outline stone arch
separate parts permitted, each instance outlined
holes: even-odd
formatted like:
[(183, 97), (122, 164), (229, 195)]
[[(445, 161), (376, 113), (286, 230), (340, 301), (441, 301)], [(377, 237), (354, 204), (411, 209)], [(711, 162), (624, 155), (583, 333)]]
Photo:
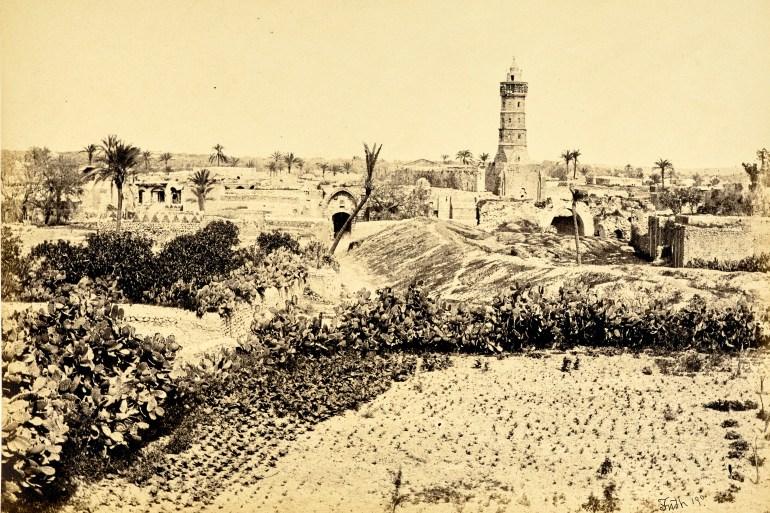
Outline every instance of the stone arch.
[(342, 199), (349, 201), (353, 206), (349, 209), (351, 212), (358, 200), (358, 196), (348, 189), (346, 188), (337, 189), (328, 195), (328, 199), (326, 199), (326, 206), (332, 209), (332, 210), (339, 211), (339, 205), (336, 206), (331, 203), (336, 200), (338, 202)]
[[(334, 236), (336, 236), (350, 217), (350, 213), (342, 211), (334, 213), (331, 217), (333, 225)], [(351, 233), (352, 229), (352, 225), (350, 223), (345, 230), (347, 233)]]
[[(574, 222), (572, 216), (572, 211), (570, 207), (564, 206), (558, 208), (548, 209), (540, 216), (540, 224), (541, 228), (556, 227), (557, 233), (574, 235)], [(585, 204), (579, 203), (576, 208), (578, 228), (579, 235), (584, 236), (587, 234), (592, 235), (596, 234), (592, 215)]]
[[(333, 230), (335, 237), (350, 216), (357, 205), (358, 199), (354, 193), (348, 189), (344, 188), (340, 188), (329, 194), (326, 202), (326, 206), (331, 216), (331, 221), (333, 226)], [(347, 234), (352, 232), (352, 222), (346, 229)]]

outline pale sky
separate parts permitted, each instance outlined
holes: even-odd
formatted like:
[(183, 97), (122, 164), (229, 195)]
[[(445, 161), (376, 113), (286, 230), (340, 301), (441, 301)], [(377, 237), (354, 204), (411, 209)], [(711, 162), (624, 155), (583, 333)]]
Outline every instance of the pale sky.
[(228, 155), (265, 157), (277, 150), (305, 157), (348, 158), (363, 154), (362, 141), (383, 143), (381, 158), (389, 160), (433, 159), (465, 149), (496, 154), (499, 120), (499, 86), (514, 54), (528, 84), (527, 123), (530, 157), (535, 160), (556, 160), (563, 149), (580, 148), (583, 162), (650, 167), (659, 157), (670, 159), (677, 168), (731, 166), (755, 159), (755, 150), (770, 144), (770, 0), (724, 1), (589, 0), (464, 2), (429, 0), (351, 1), (208, 1), (32, 1), (0, 0), (0, 36), (2, 40), (2, 148), (22, 150), (34, 145), (58, 151), (75, 151), (112, 133), (137, 146), (157, 152), (208, 154), (214, 144), (223, 144)]

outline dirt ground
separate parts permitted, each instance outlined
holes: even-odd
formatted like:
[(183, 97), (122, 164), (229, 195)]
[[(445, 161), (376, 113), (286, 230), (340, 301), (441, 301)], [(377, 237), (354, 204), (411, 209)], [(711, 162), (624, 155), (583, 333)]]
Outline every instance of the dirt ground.
[[(296, 440), (265, 440), (237, 424), (224, 426), (229, 436), (242, 436), (251, 446), (266, 446), (279, 457), (267, 468), (247, 454), (232, 452), (203, 440), (191, 452), (164, 456), (166, 464), (189, 470), (167, 494), (158, 478), (138, 487), (119, 476), (96, 483), (84, 483), (63, 511), (116, 512), (231, 511), (318, 512), (577, 512), (592, 494), (600, 500), (611, 483), (621, 512), (653, 512), (677, 499), (686, 511), (721, 511), (770, 512), (770, 466), (759, 466), (759, 483), (749, 457), (753, 449), (734, 458), (727, 457), (736, 435), (757, 448), (760, 459), (770, 457), (770, 443), (755, 410), (725, 413), (705, 408), (705, 402), (721, 399), (757, 400), (760, 376), (770, 376), (770, 354), (763, 352), (738, 361), (733, 357), (696, 374), (666, 375), (653, 355), (601, 355), (580, 349), (577, 354), (538, 353), (539, 357), (517, 355), (502, 359), (455, 356), (451, 368), (431, 373), (421, 372), (358, 409), (311, 427), (297, 423)], [(769, 277), (762, 274), (670, 269), (628, 264), (585, 266), (579, 271), (533, 255), (526, 259), (500, 253), (498, 244), (473, 231), (422, 220), (377, 234), (356, 249), (339, 256), (345, 292), (404, 284), (422, 277), (441, 295), (474, 300), (516, 278), (549, 284), (588, 279), (593, 287), (617, 288), (618, 293), (678, 295), (681, 302), (694, 293), (707, 294), (716, 301), (725, 296), (766, 301)], [(237, 472), (223, 476), (214, 469), (223, 460), (237, 461)], [(196, 489), (204, 485), (214, 493), (199, 501)], [(565, 355), (574, 363), (568, 372), (561, 371)], [(732, 493), (735, 502), (717, 502), (717, 497)], [(736, 420), (736, 427), (722, 428), (725, 420)], [(184, 334), (204, 342), (205, 334)]]
[[(433, 512), (580, 511), (591, 493), (600, 499), (607, 484), (614, 483), (620, 512), (658, 512), (662, 499), (677, 498), (696, 511), (768, 511), (770, 476), (765, 465), (759, 468), (759, 484), (747, 454), (730, 459), (727, 432), (736, 433), (753, 445), (755, 438), (760, 459), (770, 455), (756, 410), (724, 413), (703, 407), (710, 400), (757, 398), (760, 377), (770, 371), (770, 356), (766, 353), (743, 359), (739, 376), (737, 359), (727, 359), (710, 370), (689, 375), (664, 375), (651, 355), (595, 355), (582, 350), (576, 353), (539, 353), (539, 359), (521, 355), (503, 359), (454, 356), (452, 368), (429, 373), (420, 372), (359, 409), (331, 419), (301, 433), (272, 469), (258, 469), (245, 458), (238, 474), (216, 483), (218, 494), (209, 505), (190, 501), (191, 492), (182, 492), (172, 500), (156, 501), (150, 487), (140, 488), (117, 480), (82, 489), (69, 511), (124, 511), (363, 512)], [(738, 487), (733, 503), (717, 503), (717, 494), (727, 492), (732, 484)], [(563, 357), (579, 358), (579, 368), (562, 372)], [(737, 420), (736, 427), (722, 428), (723, 421)], [(403, 481), (397, 490), (395, 477), (400, 470)]]

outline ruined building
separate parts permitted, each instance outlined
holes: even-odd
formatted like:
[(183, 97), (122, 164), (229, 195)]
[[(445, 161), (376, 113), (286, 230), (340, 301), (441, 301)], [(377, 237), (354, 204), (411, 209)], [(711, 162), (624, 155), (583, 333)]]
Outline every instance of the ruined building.
[(504, 81), (500, 83), (501, 111), (497, 154), (487, 173), (486, 188), (502, 197), (517, 199), (532, 199), (539, 200), (541, 187), (538, 167), (531, 164), (527, 150), (527, 135), (525, 113), (525, 106), (528, 89), (528, 84), (522, 80), (522, 70), (517, 66), (515, 56)]

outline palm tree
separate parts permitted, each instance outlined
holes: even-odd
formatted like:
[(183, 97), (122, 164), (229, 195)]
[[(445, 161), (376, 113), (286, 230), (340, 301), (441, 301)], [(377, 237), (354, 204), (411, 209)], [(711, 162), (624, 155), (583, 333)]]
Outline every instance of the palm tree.
[(365, 193), (363, 197), (336, 235), (333, 243), (329, 251), (329, 255), (333, 255), (339, 242), (346, 231), (358, 214), (371, 195), (373, 188), (373, 175), (375, 167), (382, 145), (378, 148), (375, 142), (370, 152), (368, 145), (364, 143), (366, 162), (366, 171), (367, 173), (364, 185)]
[(349, 173), (353, 166), (353, 163), (350, 161), (345, 161), (344, 163), (343, 161), (342, 168), (346, 171), (344, 172)]
[(336, 164), (332, 164), (330, 168), (333, 174), (333, 176), (336, 176), (339, 171), (340, 173), (341, 168), (340, 165)]
[(216, 180), (211, 174), (209, 170), (205, 168), (197, 171), (189, 178), (194, 187), (192, 191), (198, 200), (199, 211), (205, 211), (205, 201), (207, 196), (211, 191)]
[(274, 161), (270, 161), (267, 165), (269, 171), (271, 176), (275, 175), (277, 173), (278, 163)]
[(322, 177), (325, 177), (325, 173), (328, 168), (329, 168), (329, 164), (324, 162), (325, 163), (322, 163), (318, 164), (318, 166), (322, 171)]
[(162, 153), (158, 158), (159, 160), (164, 162), (164, 169), (166, 172), (170, 172), (171, 168), (168, 163), (173, 158), (171, 154), (167, 152), (166, 153)]
[[(569, 168), (569, 163), (571, 162), (572, 158), (572, 152), (568, 150), (566, 150), (561, 153), (560, 157), (565, 161), (566, 171), (568, 174)], [(567, 175), (565, 175), (565, 180), (566, 178)]]
[(120, 233), (120, 229), (122, 213), (123, 196), (122, 192), (123, 186), (127, 179), (137, 173), (136, 166), (141, 155), (141, 150), (137, 147), (124, 142), (112, 134), (103, 140), (99, 149), (100, 153), (96, 161), (105, 165), (94, 170), (94, 174), (97, 181), (108, 180), (115, 186), (118, 192), (116, 232)]
[(653, 169), (659, 169), (661, 173), (661, 187), (665, 190), (665, 172), (669, 169), (673, 169), (673, 164), (668, 160), (662, 158), (655, 162), (655, 166), (653, 166)]
[(578, 158), (581, 154), (580, 150), (579, 149), (575, 149), (570, 152), (571, 160), (572, 158), (574, 168), (573, 169), (573, 180), (577, 179), (576, 178), (577, 170)]
[(145, 167), (145, 171), (148, 171), (151, 160), (152, 154), (149, 150), (147, 150), (142, 152), (142, 159)]
[(472, 153), (468, 150), (461, 150), (457, 153), (456, 158), (461, 160), (464, 165), (467, 165), (471, 160), (472, 162), (473, 157)]
[(297, 157), (299, 158), (296, 158), (295, 165), (296, 165), (298, 169), (302, 170), (304, 169), (305, 161), (301, 158)]
[(230, 166), (233, 167), (237, 167), (238, 163), (240, 162), (240, 158), (235, 157), (231, 157), (230, 160)]
[(450, 155), (446, 154), (444, 154), (440, 155), (441, 158), (443, 163), (447, 163), (448, 159), (449, 159)]
[(222, 163), (227, 164), (229, 159), (223, 152), (224, 148), (221, 144), (216, 144), (212, 149), (215, 151), (210, 155), (209, 160), (210, 163), (216, 162), (218, 168)]
[(295, 165), (297, 161), (297, 156), (296, 158), (292, 151), (283, 156), (283, 160), (287, 166), (289, 175), (291, 173), (291, 169), (293, 165)]
[(574, 188), (574, 185), (570, 185), (570, 189), (572, 200), (572, 211), (576, 252), (576, 261), (578, 266), (581, 266), (580, 238), (578, 221), (577, 220), (577, 205), (578, 201), (583, 201), (585, 198), (585, 194), (581, 191)]
[(483, 153), (479, 155), (479, 158), (484, 166), (486, 163), (486, 162), (489, 158), (489, 154), (487, 153)]
[(256, 167), (256, 163), (254, 159), (249, 159), (245, 164), (246, 167), (250, 168), (254, 168)]
[(83, 147), (83, 149), (79, 152), (85, 153), (87, 154), (88, 160), (88, 166), (92, 165), (93, 158), (98, 149), (97, 145), (92, 144)]

